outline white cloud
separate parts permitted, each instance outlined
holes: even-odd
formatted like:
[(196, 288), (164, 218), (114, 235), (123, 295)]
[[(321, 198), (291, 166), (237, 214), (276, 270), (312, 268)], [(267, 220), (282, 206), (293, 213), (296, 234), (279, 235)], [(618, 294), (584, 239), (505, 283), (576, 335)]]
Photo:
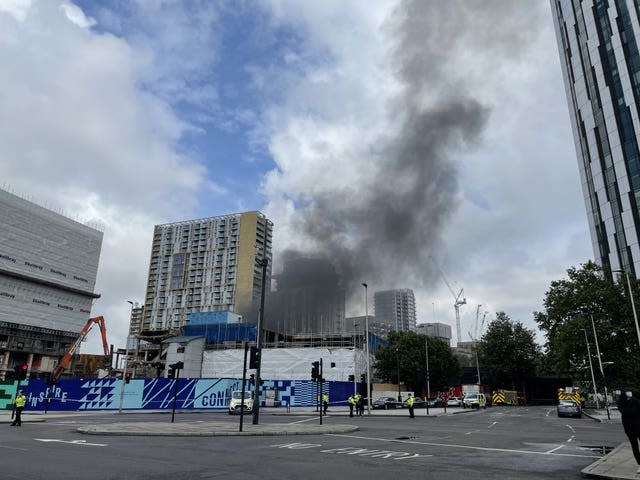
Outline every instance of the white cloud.
[[(145, 52), (112, 35), (93, 32), (89, 27), (94, 23), (76, 6), (68, 3), (39, 2), (22, 5), (21, 23), (13, 22), (0, 12), (0, 64), (12, 67), (0, 69), (0, 125), (0, 176), (17, 193), (28, 194), (41, 203), (60, 207), (73, 218), (80, 218), (104, 226), (104, 240), (96, 288), (103, 296), (96, 301), (93, 313), (105, 315), (110, 342), (122, 347), (128, 327), (129, 300), (143, 301), (153, 224), (188, 216), (196, 204), (199, 189), (206, 188), (215, 192), (218, 187), (206, 179), (206, 168), (193, 158), (177, 152), (176, 142), (190, 126), (179, 119), (163, 99), (140, 87), (142, 78), (148, 78), (152, 60)], [(97, 335), (82, 348), (97, 351), (100, 343)]]
[(82, 28), (89, 28), (95, 25), (96, 23), (95, 19), (86, 17), (84, 13), (80, 8), (73, 4), (69, 3), (63, 3), (60, 7), (63, 11), (69, 20), (78, 26)]

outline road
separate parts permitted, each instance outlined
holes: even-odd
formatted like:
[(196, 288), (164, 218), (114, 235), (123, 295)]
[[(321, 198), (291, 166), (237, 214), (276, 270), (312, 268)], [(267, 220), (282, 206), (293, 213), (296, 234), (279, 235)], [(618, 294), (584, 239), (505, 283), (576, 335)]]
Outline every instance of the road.
[[(0, 432), (3, 479), (56, 480), (150, 479), (161, 480), (236, 478), (244, 480), (285, 478), (322, 479), (437, 478), (580, 479), (580, 470), (602, 457), (602, 446), (615, 447), (624, 441), (621, 425), (599, 423), (587, 418), (577, 419), (557, 419), (554, 407), (493, 407), (486, 410), (432, 417), (418, 415), (414, 420), (404, 416), (347, 418), (343, 416), (325, 417), (324, 422), (355, 423), (361, 428), (358, 432), (346, 435), (247, 437), (130, 437), (83, 435), (75, 431), (79, 425), (106, 422), (151, 420), (149, 414), (105, 414), (86, 416), (80, 414), (48, 419), (43, 423), (24, 424), (22, 428), (4, 426)], [(222, 413), (178, 414), (175, 421), (220, 420), (238, 421)], [(316, 422), (318, 417), (263, 415), (260, 422)], [(170, 415), (156, 414), (152, 420), (170, 419)]]

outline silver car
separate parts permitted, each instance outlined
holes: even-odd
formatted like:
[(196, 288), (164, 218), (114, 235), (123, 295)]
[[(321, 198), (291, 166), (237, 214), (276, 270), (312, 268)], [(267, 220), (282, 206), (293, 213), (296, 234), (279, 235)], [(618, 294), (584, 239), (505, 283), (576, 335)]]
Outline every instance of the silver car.
[(563, 417), (567, 416), (581, 418), (582, 414), (580, 405), (576, 402), (572, 400), (560, 400), (560, 401), (557, 407), (557, 413), (558, 417)]

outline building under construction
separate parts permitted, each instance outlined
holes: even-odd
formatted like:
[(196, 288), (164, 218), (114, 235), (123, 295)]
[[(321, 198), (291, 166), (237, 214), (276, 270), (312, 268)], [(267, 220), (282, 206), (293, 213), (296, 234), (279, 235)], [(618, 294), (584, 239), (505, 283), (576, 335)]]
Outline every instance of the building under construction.
[(0, 379), (12, 379), (17, 368), (27, 365), (30, 378), (49, 378), (59, 360), (76, 340), (91, 314), (92, 302), (99, 297), (94, 291), (103, 234), (99, 231), (5, 191), (0, 191)]
[(269, 292), (271, 265), (271, 247), (273, 224), (261, 212), (251, 211), (242, 213), (165, 224), (155, 226), (145, 298), (142, 306), (133, 305), (130, 332), (136, 339), (135, 345), (128, 345), (131, 365), (137, 375), (154, 375), (156, 371), (166, 361), (166, 349), (161, 342), (173, 336), (180, 335), (184, 326), (188, 325), (191, 314), (202, 312), (231, 312), (241, 318), (240, 322), (256, 324), (265, 274), (264, 291)]

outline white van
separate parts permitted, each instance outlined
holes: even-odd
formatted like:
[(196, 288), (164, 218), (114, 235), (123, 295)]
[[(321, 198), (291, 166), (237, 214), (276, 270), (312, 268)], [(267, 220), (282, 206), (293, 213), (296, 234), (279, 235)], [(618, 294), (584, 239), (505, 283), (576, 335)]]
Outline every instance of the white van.
[(486, 410), (486, 397), (484, 393), (471, 393), (464, 396), (463, 402), (463, 407), (466, 408), (478, 408), (476, 409), (485, 408)]
[[(229, 414), (239, 414), (242, 402), (242, 391), (233, 391), (230, 398), (229, 407)], [(252, 392), (246, 391), (244, 393), (244, 413), (251, 413), (253, 409), (253, 397)]]

